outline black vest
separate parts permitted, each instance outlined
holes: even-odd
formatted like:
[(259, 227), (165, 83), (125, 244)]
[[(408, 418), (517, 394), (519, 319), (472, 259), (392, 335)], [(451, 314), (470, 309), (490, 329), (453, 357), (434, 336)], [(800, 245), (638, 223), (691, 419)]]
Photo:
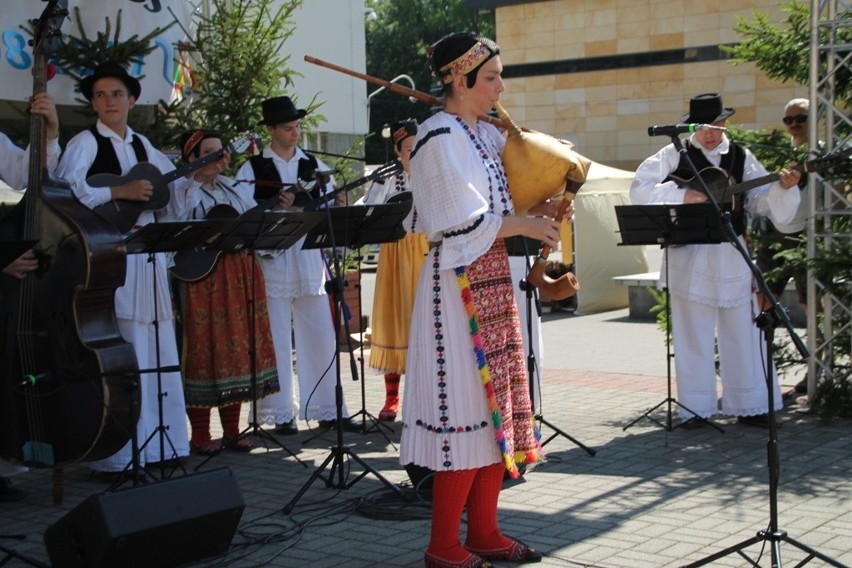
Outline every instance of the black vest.
[[(282, 183), (281, 178), (271, 158), (267, 158), (261, 155), (257, 155), (249, 158), (254, 174), (255, 179), (263, 181)], [(272, 197), (278, 194), (279, 188), (273, 185), (255, 184), (254, 199), (259, 203)]]
[[(743, 181), (743, 176), (746, 154), (743, 147), (732, 142), (730, 146), (732, 150), (722, 156), (719, 167), (728, 174), (729, 179), (733, 179), (735, 184)], [(730, 202), (719, 204), (723, 211), (731, 211), (732, 223), (737, 234), (742, 235), (745, 227), (744, 200), (745, 193), (742, 193), (734, 197), (733, 208)], [(687, 140), (685, 144), (688, 156), (699, 171), (709, 167), (715, 167), (709, 161), (699, 147), (694, 146)], [(682, 154), (678, 166), (670, 175), (676, 176), (682, 179), (692, 179), (694, 174)], [(669, 181), (672, 179), (667, 177), (665, 181)]]
[[(255, 180), (280, 183), (283, 182), (272, 159), (259, 155), (249, 157), (254, 172)], [(309, 154), (307, 159), (299, 159), (297, 178), (301, 181), (309, 182), (313, 180), (318, 167), (318, 163), (315, 157)], [(275, 196), (281, 189), (275, 185), (255, 184), (254, 200), (259, 203)], [(299, 207), (304, 207), (308, 205), (314, 200), (319, 198), (320, 187), (316, 187), (309, 192), (297, 192), (293, 205)]]
[[(118, 175), (122, 174), (121, 167), (114, 147), (110, 138), (101, 135), (97, 130), (96, 124), (88, 129), (94, 136), (97, 143), (97, 153), (95, 159), (87, 172), (86, 177), (103, 173)], [(148, 158), (145, 148), (140, 138), (134, 134), (131, 141), (131, 146), (133, 147), (137, 162), (147, 162)]]

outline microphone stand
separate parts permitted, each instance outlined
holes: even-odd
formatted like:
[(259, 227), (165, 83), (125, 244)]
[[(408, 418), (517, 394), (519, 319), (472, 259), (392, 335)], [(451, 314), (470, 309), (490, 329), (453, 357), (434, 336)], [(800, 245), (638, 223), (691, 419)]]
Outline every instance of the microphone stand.
[(757, 562), (749, 558), (742, 550), (759, 542), (769, 542), (772, 568), (782, 568), (780, 543), (785, 541), (809, 555), (796, 566), (803, 566), (815, 557), (835, 567), (846, 568), (843, 564), (813, 549), (791, 537), (778, 526), (777, 490), (780, 480), (780, 455), (778, 449), (776, 414), (774, 403), (773, 372), (772, 356), (773, 352), (773, 328), (780, 324), (785, 327), (793, 343), (804, 360), (811, 356), (804, 343), (794, 330), (786, 311), (779, 303), (769, 289), (760, 270), (751, 259), (747, 250), (738, 237), (732, 223), (730, 213), (722, 211), (676, 133), (671, 135), (672, 143), (689, 167), (722, 223), (723, 234), (743, 258), (756, 280), (759, 290), (772, 304), (755, 318), (755, 323), (763, 334), (765, 345), (765, 377), (768, 401), (768, 422), (767, 464), (769, 471), (769, 526), (752, 537), (684, 567), (691, 568), (705, 565), (723, 557), (736, 553), (744, 557), (754, 566), (758, 566)]
[[(329, 488), (348, 489), (368, 474), (372, 474), (398, 496), (405, 500), (405, 496), (400, 489), (364, 460), (349, 446), (344, 445), (342, 424), (343, 390), (337, 342), (337, 331), (343, 323), (347, 337), (350, 337), (348, 320), (343, 319), (343, 310), (345, 306), (342, 295), (342, 284), (340, 260), (337, 253), (337, 247), (331, 213), (331, 206), (325, 206), (324, 211), (326, 216), (327, 232), (332, 253), (334, 271), (331, 280), (326, 283), (327, 289), (334, 299), (335, 358), (339, 361), (335, 368), (336, 443), (330, 450), (329, 454), (294, 496), (282, 509), (283, 513), (290, 514), (298, 501), (318, 478), (322, 478)], [(364, 470), (349, 483), (346, 479), (344, 460), (346, 456), (358, 463)], [(349, 352), (353, 373), (357, 376), (357, 365)], [(330, 466), (328, 478), (323, 476), (324, 470)], [(323, 183), (321, 178), (317, 183)]]
[[(587, 452), (591, 456), (596, 455), (596, 450), (588, 447), (559, 428), (544, 417), (542, 409), (537, 411), (536, 397), (541, 398), (539, 369), (533, 343), (533, 317), (541, 318), (541, 305), (536, 287), (530, 284), (525, 277), (518, 282), (519, 288), (525, 292), (526, 316), (525, 321), (527, 336), (527, 366), (532, 416), (540, 423), (547, 426), (555, 432), (540, 444), (543, 447), (558, 436), (564, 437)], [(531, 253), (526, 239), (521, 239), (526, 267), (527, 275), (531, 267), (530, 257)], [(533, 315), (533, 306), (536, 310)]]

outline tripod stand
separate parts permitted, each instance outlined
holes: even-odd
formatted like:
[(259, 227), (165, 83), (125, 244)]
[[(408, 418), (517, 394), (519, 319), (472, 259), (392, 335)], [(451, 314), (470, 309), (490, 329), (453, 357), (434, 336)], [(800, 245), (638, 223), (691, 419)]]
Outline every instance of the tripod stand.
[[(536, 351), (540, 351), (541, 339), (540, 328), (541, 306), (537, 289), (527, 281), (526, 277), (531, 267), (530, 256), (535, 253), (531, 250), (530, 239), (523, 237), (512, 237), (505, 240), (509, 254), (510, 269), (514, 271), (513, 280), (523, 271), (522, 278), (518, 279), (518, 289), (524, 293), (523, 304), (516, 291), (519, 310), (524, 306), (522, 317), (524, 321), (523, 331), (527, 352), (527, 370), (528, 374), (531, 409), (534, 419), (554, 431), (548, 438), (541, 443), (542, 447), (558, 436), (562, 436), (584, 450), (591, 456), (596, 455), (596, 450), (588, 447), (546, 419), (541, 408), (541, 396), (540, 371), (537, 360)], [(520, 265), (522, 259), (523, 269)]]
[[(128, 235), (124, 240), (128, 254), (147, 254), (153, 288), (153, 322), (155, 359), (153, 369), (139, 369), (128, 381), (127, 389), (134, 393), (140, 393), (138, 404), (133, 394), (134, 416), (139, 416), (143, 429), (145, 425), (141, 412), (142, 397), (145, 390), (140, 379), (140, 374), (156, 374), (157, 410), (157, 425), (140, 446), (139, 441), (138, 424), (131, 422), (130, 427), (131, 458), (121, 473), (125, 473), (131, 470), (131, 478), (134, 485), (141, 483), (145, 474), (149, 474), (140, 465), (142, 452), (155, 438), (159, 437), (159, 463), (161, 467), (161, 480), (167, 477), (166, 443), (170, 445), (171, 453), (169, 459), (178, 457), (176, 449), (168, 435), (164, 416), (163, 399), (167, 394), (163, 387), (163, 373), (179, 373), (181, 367), (177, 364), (164, 366), (162, 360), (160, 332), (159, 298), (157, 254), (185, 246), (200, 238), (210, 237), (209, 229), (184, 223), (151, 223)], [(109, 490), (115, 489), (127, 480), (119, 477)], [(143, 341), (147, 346), (147, 337), (130, 337), (130, 342)], [(136, 334), (136, 325), (125, 332)], [(179, 376), (175, 381), (181, 389)], [(177, 352), (171, 354), (175, 359), (176, 364)], [(178, 462), (177, 468), (183, 465)]]
[[(330, 289), (335, 305), (335, 330), (340, 328), (344, 305), (340, 280), (341, 269), (337, 251), (338, 246), (355, 248), (368, 244), (397, 240), (403, 236), (402, 221), (410, 209), (411, 202), (379, 205), (328, 208), (323, 210), (326, 217), (326, 226), (316, 225), (308, 235), (302, 248), (331, 248), (334, 268), (334, 283)], [(339, 363), (336, 367), (335, 399), (337, 428), (336, 433), (336, 445), (332, 447), (329, 454), (289, 503), (283, 507), (283, 512), (289, 515), (297, 502), (317, 479), (322, 477), (328, 488), (348, 489), (368, 474), (373, 475), (400, 497), (405, 497), (402, 491), (361, 458), (348, 446), (344, 446), (342, 421), (343, 393)], [(357, 462), (365, 470), (350, 482), (346, 481), (344, 463), (345, 456)], [(357, 368), (353, 363), (353, 378), (357, 380)], [(330, 466), (329, 477), (323, 477), (324, 470)], [(349, 337), (348, 323), (343, 322)], [(339, 357), (339, 349), (334, 356)]]
[[(355, 382), (361, 377), (365, 377), (365, 361), (363, 355), (363, 331), (360, 321), (358, 326), (360, 337), (359, 341), (360, 353), (356, 360), (351, 330), (349, 326), (352, 317), (351, 310), (345, 300), (344, 290), (354, 281), (344, 278), (339, 279), (332, 279), (326, 282), (326, 292), (333, 297), (333, 287), (339, 287), (341, 298), (342, 320), (345, 340), (349, 357), (352, 378)], [(360, 380), (361, 409), (349, 418), (362, 416), (360, 430), (361, 434), (378, 433), (382, 435), (387, 443), (393, 445), (388, 433), (393, 433), (392, 429), (379, 421), (377, 417), (368, 412), (366, 408), (366, 381)], [(358, 307), (357, 311), (359, 315), (363, 313), (362, 294), (359, 271), (357, 281), (354, 285), (358, 291)], [(335, 274), (333, 267), (329, 265), (327, 257), (323, 254), (329, 274)], [(323, 434), (319, 432), (304, 442), (309, 441)], [(361, 258), (359, 254), (358, 259), (359, 264)], [(335, 333), (339, 333), (339, 326)]]
[[(153, 276), (153, 321), (155, 358), (154, 367), (150, 369), (140, 369), (139, 374), (156, 374), (157, 410), (157, 426), (138, 447), (133, 449), (133, 459), (128, 466), (139, 472), (139, 458), (146, 447), (156, 439), (159, 445), (160, 480), (165, 479), (175, 471), (168, 472), (168, 462), (178, 456), (176, 448), (168, 433), (168, 428), (165, 423), (164, 399), (168, 396), (168, 392), (164, 391), (163, 378), (164, 373), (179, 373), (181, 369), (176, 359), (173, 364), (164, 366), (162, 360), (160, 326), (160, 291), (158, 285), (158, 254), (189, 248), (212, 238), (220, 228), (220, 225), (189, 222), (164, 222), (148, 224), (125, 238), (128, 254), (147, 254)], [(133, 477), (134, 485), (139, 482), (139, 473), (134, 473)], [(169, 458), (166, 457), (166, 443), (170, 450)], [(176, 468), (184, 468), (178, 460)], [(141, 393), (145, 391), (140, 382)], [(181, 389), (179, 377), (176, 381)], [(135, 443), (135, 436), (130, 440)]]
[(781, 307), (769, 289), (760, 270), (751, 259), (747, 250), (738, 237), (729, 213), (723, 213), (676, 134), (672, 136), (673, 144), (685, 159), (699, 182), (702, 190), (708, 198), (708, 205), (721, 221), (721, 229), (726, 241), (733, 245), (753, 274), (759, 291), (771, 301), (771, 307), (755, 317), (755, 323), (762, 333), (765, 347), (765, 379), (768, 404), (768, 427), (767, 464), (769, 471), (769, 526), (752, 537), (684, 567), (691, 568), (705, 565), (736, 552), (754, 566), (760, 566), (742, 551), (748, 547), (761, 542), (770, 543), (771, 568), (782, 568), (781, 542), (789, 543), (808, 555), (796, 566), (803, 566), (815, 557), (837, 568), (849, 568), (839, 562), (807, 546), (788, 535), (778, 524), (777, 491), (780, 479), (780, 457), (778, 446), (773, 365), (773, 329), (780, 323), (786, 328), (795, 347), (805, 360), (811, 355), (799, 336), (795, 332), (785, 309)]
[[(664, 247), (665, 286), (664, 290), (666, 334), (667, 385), (667, 397), (622, 428), (624, 432), (642, 419), (648, 419), (669, 432), (693, 421), (700, 421), (711, 425), (720, 432), (724, 432), (718, 425), (699, 415), (681, 403), (672, 396), (672, 360), (674, 356), (671, 347), (671, 321), (668, 262), (669, 247), (679, 245), (701, 243), (720, 243), (725, 241), (717, 216), (713, 216), (712, 208), (703, 204), (689, 205), (651, 205), (615, 206), (622, 241), (619, 245), (643, 245), (654, 244)], [(673, 424), (673, 405), (678, 407), (689, 416), (677, 424)], [(653, 416), (654, 411), (666, 405), (666, 416), (664, 423)]]

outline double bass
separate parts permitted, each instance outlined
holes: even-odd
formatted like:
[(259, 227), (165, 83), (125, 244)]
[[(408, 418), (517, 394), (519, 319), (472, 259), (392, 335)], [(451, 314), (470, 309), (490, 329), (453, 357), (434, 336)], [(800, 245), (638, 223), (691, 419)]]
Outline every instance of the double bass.
[[(108, 457), (126, 445), (137, 418), (132, 397), (138, 397), (138, 367), (133, 347), (122, 338), (115, 315), (114, 290), (123, 284), (126, 270), (126, 248), (118, 231), (77, 200), (67, 182), (50, 176), (46, 161), (46, 124), (43, 116), (31, 113), (28, 187), (23, 199), (1, 222), (20, 240), (37, 241), (33, 249), (40, 267), (22, 280), (0, 274), (0, 428), (0, 457), (39, 467), (52, 467), (58, 474), (66, 464)], [(50, 0), (35, 27), (33, 46), (33, 95), (44, 92), (50, 73), (47, 60), (62, 38), (59, 29), (68, 12), (66, 0)]]

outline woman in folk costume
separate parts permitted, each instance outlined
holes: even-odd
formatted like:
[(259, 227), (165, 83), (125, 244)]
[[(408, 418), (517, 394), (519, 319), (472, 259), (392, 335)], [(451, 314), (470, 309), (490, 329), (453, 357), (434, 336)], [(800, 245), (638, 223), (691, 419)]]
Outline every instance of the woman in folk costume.
[[(373, 321), (369, 366), (384, 372), (386, 395), (385, 404), (379, 414), (379, 419), (385, 421), (395, 421), (399, 405), (399, 388), (401, 376), (404, 372), (413, 302), (419, 274), (429, 248), (425, 235), (417, 230), (417, 212), (414, 207), (402, 223), (407, 233), (403, 239), (381, 245), (376, 279), (372, 317)], [(392, 136), (395, 152), (403, 166), (403, 172), (384, 180), (374, 182), (364, 196), (364, 204), (381, 204), (396, 196), (409, 192), (410, 155), (417, 132), (417, 122), (411, 119), (392, 124)]]
[[(401, 464), (411, 463), (434, 470), (431, 535), (424, 562), (431, 567), (468, 567), (488, 565), (487, 560), (538, 562), (542, 555), (519, 541), (503, 536), (497, 524), (497, 502), (505, 470), (517, 477), (517, 464), (538, 462), (542, 453), (534, 431), (520, 327), (504, 238), (521, 234), (554, 247), (560, 239), (559, 223), (549, 218), (515, 216), (501, 155), (505, 140), (495, 127), (477, 119), (491, 110), (504, 88), (498, 46), (491, 40), (468, 33), (448, 35), (429, 48), (430, 65), (443, 86), (446, 107), (420, 126), (411, 157), (411, 182), (419, 226), (433, 244), (419, 278), (412, 319), (402, 409)], [(467, 508), (467, 535), (463, 546), (458, 536), (463, 508)]]
[[(221, 254), (210, 272), (201, 280), (180, 283), (179, 288), (183, 327), (183, 355), (182, 359), (185, 397), (191, 429), (191, 452), (203, 455), (216, 455), (224, 447), (248, 452), (253, 446), (248, 438), (239, 436), (239, 427), (241, 403), (253, 400), (252, 373), (256, 373), (256, 396), (261, 398), (279, 390), (275, 353), (271, 338), (263, 273), (251, 250)], [(202, 184), (187, 216), (191, 219), (205, 219), (214, 208), (218, 209), (210, 217), (222, 217), (216, 212), (223, 211), (235, 215), (241, 214), (257, 205), (252, 197), (236, 189), (236, 182), (220, 174), (228, 165), (231, 157), (226, 153), (222, 158), (195, 171), (193, 178)], [(210, 129), (185, 132), (180, 142), (183, 161), (189, 163), (219, 151), (223, 148), (220, 134)], [(223, 430), (222, 444), (212, 440), (210, 429), (210, 410), (217, 406)], [(256, 354), (256, 364), (252, 366), (252, 353)], [(254, 346), (249, 342), (254, 336)], [(254, 322), (250, 314), (254, 310)]]

